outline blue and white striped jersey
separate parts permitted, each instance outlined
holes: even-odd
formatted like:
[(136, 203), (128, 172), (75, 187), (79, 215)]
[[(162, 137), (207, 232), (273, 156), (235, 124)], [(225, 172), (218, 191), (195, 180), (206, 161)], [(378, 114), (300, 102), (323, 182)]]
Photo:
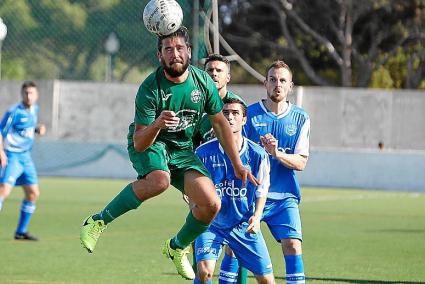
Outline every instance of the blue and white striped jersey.
[[(299, 154), (307, 156), (309, 155), (310, 120), (308, 114), (301, 108), (290, 103), (287, 109), (284, 113), (277, 115), (267, 110), (262, 101), (249, 106), (247, 112), (247, 122), (244, 128), (244, 133), (246, 137), (261, 145), (260, 137), (270, 132), (278, 141), (278, 149), (289, 154)], [(270, 170), (271, 176), (268, 197), (270, 199), (280, 200), (290, 197), (294, 197), (300, 200), (300, 188), (296, 176), (295, 171), (286, 167), (279, 161), (270, 155)]]
[(33, 144), (36, 125), (37, 125), (39, 106), (34, 104), (30, 109), (26, 109), (23, 103), (18, 103), (9, 108), (3, 118), (0, 124), (0, 129), (3, 140), (3, 147), (5, 151), (14, 152), (23, 152), (31, 150)]
[(243, 137), (243, 144), (239, 154), (242, 162), (260, 182), (260, 185), (256, 187), (247, 180), (245, 187), (242, 187), (242, 181), (235, 177), (233, 165), (216, 138), (203, 144), (197, 148), (196, 153), (211, 174), (214, 185), (221, 200), (221, 209), (211, 224), (216, 227), (224, 229), (233, 227), (241, 222), (248, 221), (255, 211), (255, 204), (257, 197), (263, 197), (267, 195), (270, 182), (270, 168), (268, 156), (264, 149), (257, 144)]

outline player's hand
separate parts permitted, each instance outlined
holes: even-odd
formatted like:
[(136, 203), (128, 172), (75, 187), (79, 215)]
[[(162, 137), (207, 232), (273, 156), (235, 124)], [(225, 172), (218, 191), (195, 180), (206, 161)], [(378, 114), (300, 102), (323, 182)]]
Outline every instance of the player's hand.
[(242, 180), (242, 186), (245, 186), (247, 180), (249, 180), (254, 186), (258, 186), (260, 183), (257, 179), (257, 178), (253, 176), (251, 172), (241, 164), (241, 166), (239, 167), (235, 167), (234, 172), (235, 170), (235, 175), (237, 178)]
[(271, 134), (269, 133), (263, 136), (260, 136), (260, 140), (266, 151), (274, 157), (276, 157), (276, 156), (278, 149), (278, 140)]
[(35, 130), (35, 132), (41, 136), (45, 135), (46, 133), (46, 128), (44, 124), (38, 124)]
[(168, 128), (172, 129), (177, 127), (180, 121), (180, 118), (176, 116), (175, 111), (163, 110), (160, 115), (155, 121), (156, 126), (161, 129)]
[(8, 160), (6, 155), (4, 151), (2, 150), (0, 150), (0, 164), (1, 168), (5, 168), (7, 164), (7, 160)]
[(252, 215), (248, 221), (249, 226), (247, 228), (246, 232), (249, 233), (257, 233), (260, 229), (260, 218), (254, 215), (253, 216)]

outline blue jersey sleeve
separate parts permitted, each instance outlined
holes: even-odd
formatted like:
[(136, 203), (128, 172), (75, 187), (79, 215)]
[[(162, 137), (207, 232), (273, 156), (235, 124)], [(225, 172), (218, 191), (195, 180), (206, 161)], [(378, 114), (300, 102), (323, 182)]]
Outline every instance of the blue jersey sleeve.
[(2, 137), (6, 137), (6, 136), (13, 124), (14, 118), (14, 113), (16, 113), (10, 110), (6, 112), (0, 124), (0, 129)]

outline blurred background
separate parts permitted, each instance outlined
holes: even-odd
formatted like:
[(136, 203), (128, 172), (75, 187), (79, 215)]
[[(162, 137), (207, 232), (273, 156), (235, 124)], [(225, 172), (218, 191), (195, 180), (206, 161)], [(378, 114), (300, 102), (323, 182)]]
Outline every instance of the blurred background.
[[(425, 191), (425, 57), (425, 0), (327, 0), (319, 1), (297, 0), (209, 0), (179, 1), (184, 14), (184, 23), (191, 32), (192, 64), (202, 67), (203, 59), (211, 52), (225, 54), (232, 62), (232, 78), (230, 89), (242, 96), (250, 104), (266, 96), (262, 83), (266, 67), (275, 59), (283, 59), (292, 67), (296, 87), (290, 97), (293, 102), (303, 107), (310, 114), (312, 123), (311, 146), (312, 152), (308, 168), (299, 175), (303, 185), (352, 187)], [(146, 0), (1, 0), (0, 5), (0, 112), (19, 100), (20, 86), (23, 80), (35, 80), (39, 86), (41, 111), (40, 118), (47, 126), (48, 134), (35, 145), (34, 154), (41, 175), (58, 175), (131, 178), (135, 174), (128, 162), (125, 146), (128, 124), (133, 120), (134, 98), (139, 85), (158, 64), (156, 56), (156, 37), (147, 31), (141, 19)], [(406, 169), (402, 178), (399, 174), (400, 168)]]
[[(233, 66), (233, 83), (257, 83), (259, 78), (247, 71), (244, 62), (262, 75), (271, 58), (283, 58), (293, 67), (296, 85), (425, 89), (424, 40), (425, 23), (424, 0), (360, 0), (356, 1), (338, 0), (311, 1), (305, 0), (208, 0), (180, 1), (184, 12), (184, 23), (192, 32), (194, 55), (193, 63), (199, 65), (199, 59), (214, 51), (233, 56), (238, 63)], [(7, 27), (7, 34), (2, 40), (2, 80), (49, 79), (128, 82), (139, 83), (156, 65), (155, 51), (156, 45), (155, 37), (147, 32), (140, 18), (147, 0), (1, 0), (0, 5), (0, 16)]]

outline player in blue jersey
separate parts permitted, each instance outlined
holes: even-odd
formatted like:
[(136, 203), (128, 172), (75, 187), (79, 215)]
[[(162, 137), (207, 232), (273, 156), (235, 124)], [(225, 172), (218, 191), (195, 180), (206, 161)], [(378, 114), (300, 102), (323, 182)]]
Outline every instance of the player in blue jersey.
[(28, 226), (36, 207), (35, 203), (39, 195), (39, 191), (37, 175), (35, 167), (31, 157), (31, 150), (34, 140), (35, 132), (41, 135), (45, 135), (45, 125), (37, 123), (39, 107), (36, 103), (38, 99), (38, 92), (36, 83), (29, 81), (23, 83), (21, 90), (22, 98), (22, 102), (12, 106), (7, 111), (0, 124), (0, 167), (0, 211), (4, 201), (9, 195), (12, 189), (16, 185), (20, 185), (24, 188), (25, 197), (22, 202), (20, 216), (15, 235), (15, 240), (37, 240), (37, 238), (28, 232)]
[[(267, 91), (267, 98), (248, 107), (248, 118), (244, 130), (248, 138), (262, 145), (270, 155), (271, 173), (269, 192), (262, 219), (268, 226), (275, 239), (281, 244), (286, 266), (286, 283), (297, 284), (305, 283), (304, 267), (302, 257), (302, 243), (301, 220), (298, 206), (301, 198), (299, 185), (294, 171), (304, 171), (309, 155), (310, 120), (308, 114), (302, 109), (290, 103), (287, 99), (288, 93), (293, 89), (292, 73), (288, 65), (281, 61), (275, 61), (269, 66), (264, 84)], [(221, 267), (221, 273), (229, 272), (234, 274), (238, 269), (238, 261), (230, 255), (226, 254)], [(229, 281), (220, 283), (233, 283)]]
[[(194, 283), (212, 283), (212, 277), (216, 262), (220, 255), (222, 246), (226, 244), (233, 249), (241, 264), (254, 273), (258, 283), (275, 283), (270, 257), (263, 237), (260, 230), (260, 222), (269, 186), (269, 158), (264, 149), (257, 144), (242, 136), (242, 128), (246, 121), (246, 107), (242, 101), (234, 98), (223, 100), (225, 104), (223, 112), (230, 124), (233, 133), (233, 137), (238, 147), (241, 160), (245, 167), (249, 168), (261, 184), (257, 186), (249, 182), (244, 186), (240, 180), (235, 177), (232, 164), (216, 138), (200, 146), (196, 151), (201, 160), (212, 175), (212, 179), (221, 201), (221, 209), (206, 232), (202, 233), (195, 241), (195, 252), (198, 273)], [(228, 275), (220, 275), (220, 279), (226, 279)]]

